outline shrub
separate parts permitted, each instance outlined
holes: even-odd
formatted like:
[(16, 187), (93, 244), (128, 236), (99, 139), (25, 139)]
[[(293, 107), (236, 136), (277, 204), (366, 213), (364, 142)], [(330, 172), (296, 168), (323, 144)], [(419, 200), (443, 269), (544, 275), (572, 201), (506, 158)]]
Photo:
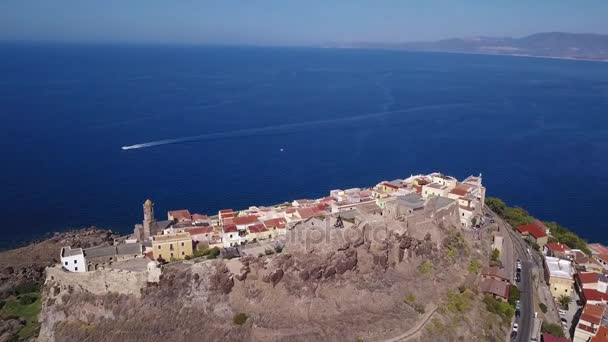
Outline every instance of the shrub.
[(470, 263), (468, 269), (469, 272), (477, 274), (481, 265), (479, 261), (480, 260), (474, 259), (470, 261)]
[(457, 291), (453, 291), (449, 290), (448, 293), (447, 309), (451, 312), (457, 312), (462, 313), (468, 310), (471, 304), (471, 299), (468, 292), (464, 291), (466, 292), (461, 293)]
[(270, 255), (274, 254), (274, 251), (271, 249), (266, 249), (265, 252), (266, 255)]
[(516, 301), (520, 299), (520, 291), (518, 287), (512, 284), (509, 288), (509, 302), (514, 308), (516, 304)]
[(35, 302), (38, 299), (34, 296), (26, 295), (21, 295), (19, 298), (19, 303), (22, 305), (29, 305)]
[(500, 251), (498, 249), (494, 249), (491, 254), (491, 261), (495, 261), (496, 262), (500, 260)]
[(411, 294), (407, 296), (405, 300), (408, 303), (414, 303), (416, 301), (416, 297), (413, 295)]
[(539, 304), (540, 310), (544, 313), (548, 312), (547, 311), (547, 307), (546, 304), (542, 303)]
[(236, 314), (233, 318), (233, 323), (237, 325), (242, 325), (247, 321), (248, 317), (245, 313), (238, 313), (240, 314)]
[(560, 325), (552, 323), (546, 322), (547, 321), (543, 322), (541, 328), (541, 332), (546, 333), (548, 333), (558, 337), (565, 337), (562, 329)]
[(2, 301), (4, 300), (0, 301), (0, 310), (6, 305), (6, 301)]
[(217, 258), (218, 255), (219, 257), (220, 251), (218, 247), (213, 247), (215, 248), (210, 249), (208, 254), (207, 257), (209, 259), (213, 259)]
[(281, 253), (283, 249), (284, 248), (280, 246), (276, 246), (275, 248), (275, 252), (277, 253)]
[(433, 265), (431, 261), (426, 260), (417, 267), (418, 272), (422, 274), (426, 274), (432, 271), (433, 269)]
[(483, 300), (484, 304), (486, 305), (486, 309), (490, 312), (499, 315), (503, 320), (503, 322), (508, 323), (511, 319), (515, 313), (515, 309), (510, 305), (494, 298), (492, 296), (486, 295)]

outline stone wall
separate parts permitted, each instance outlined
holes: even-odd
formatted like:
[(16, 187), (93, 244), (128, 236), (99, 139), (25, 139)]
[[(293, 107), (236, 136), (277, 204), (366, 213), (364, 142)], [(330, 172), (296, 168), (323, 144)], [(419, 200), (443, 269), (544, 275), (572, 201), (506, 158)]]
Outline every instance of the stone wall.
[(90, 292), (96, 295), (104, 295), (109, 292), (113, 292), (121, 294), (134, 295), (138, 297), (141, 295), (141, 289), (145, 287), (147, 283), (147, 271), (140, 272), (124, 270), (111, 269), (107, 268), (89, 272), (77, 273), (68, 272), (57, 266), (46, 268), (46, 277), (45, 286), (58, 286), (62, 292), (66, 290), (77, 290)]

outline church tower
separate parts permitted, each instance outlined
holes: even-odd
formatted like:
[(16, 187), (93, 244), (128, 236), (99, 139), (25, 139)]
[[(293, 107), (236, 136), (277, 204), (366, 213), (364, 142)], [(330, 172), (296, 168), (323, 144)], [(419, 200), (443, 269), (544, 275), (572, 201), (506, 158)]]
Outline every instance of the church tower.
[(154, 203), (148, 198), (143, 205), (144, 218), (143, 223), (143, 235), (142, 240), (146, 240), (150, 239), (152, 227), (155, 223), (154, 212)]

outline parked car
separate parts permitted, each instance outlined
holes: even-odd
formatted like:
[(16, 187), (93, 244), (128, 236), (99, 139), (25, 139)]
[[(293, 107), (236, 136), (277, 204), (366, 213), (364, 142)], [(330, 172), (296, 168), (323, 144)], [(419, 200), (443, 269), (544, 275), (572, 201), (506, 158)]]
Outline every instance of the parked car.
[(517, 336), (517, 332), (516, 331), (512, 331), (511, 334), (511, 339), (514, 340), (515, 340)]
[(513, 325), (512, 330), (513, 332), (517, 332), (518, 330), (518, 324), (516, 321)]
[(495, 220), (493, 219), (489, 222), (491, 223), (495, 223)]
[(566, 311), (562, 309), (559, 309), (558, 312), (560, 316), (564, 316), (566, 315)]

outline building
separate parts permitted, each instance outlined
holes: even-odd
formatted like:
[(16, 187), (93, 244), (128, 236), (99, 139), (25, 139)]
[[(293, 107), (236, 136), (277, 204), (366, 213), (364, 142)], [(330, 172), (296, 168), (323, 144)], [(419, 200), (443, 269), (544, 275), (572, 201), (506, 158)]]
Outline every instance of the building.
[(575, 329), (573, 341), (576, 342), (586, 342), (597, 335), (599, 329), (606, 321), (606, 306), (602, 305), (586, 304), (580, 317), (577, 325)]
[(179, 210), (169, 211), (167, 214), (168, 220), (170, 220), (176, 222), (187, 222), (192, 221), (192, 216), (189, 211), (190, 210)]
[(287, 220), (284, 218), (274, 218), (267, 220), (263, 221), (264, 224), (267, 229), (274, 232), (275, 235), (283, 234), (287, 234), (286, 233)]
[(448, 186), (439, 184), (437, 183), (430, 183), (432, 184), (423, 185), (422, 188), (422, 197), (426, 199), (427, 198), (433, 196), (443, 197), (447, 197), (448, 192), (451, 190)]
[(493, 266), (491, 267), (484, 267), (482, 270), (481, 275), (482, 279), (492, 279), (505, 282), (510, 283), (509, 275), (507, 273), (503, 268), (495, 267), (497, 266)]
[(108, 266), (115, 262), (120, 261), (143, 257), (143, 246), (139, 243), (130, 243), (126, 244), (120, 244), (109, 246), (94, 247), (86, 249), (79, 248), (75, 249), (71, 249), (71, 247), (65, 247), (61, 249), (60, 256), (61, 263), (63, 268), (71, 272), (82, 272), (93, 271), (103, 267)]
[(493, 241), (491, 246), (492, 250), (497, 249), (502, 256), (503, 246), (504, 237), (498, 233), (493, 235)]
[(522, 236), (532, 243), (536, 243), (542, 250), (548, 241), (548, 236), (539, 228), (533, 224), (528, 224), (526, 225), (518, 226), (517, 229)]
[(568, 338), (564, 338), (555, 336), (547, 333), (543, 333), (542, 336), (542, 341), (545, 342), (571, 342)]
[(235, 224), (224, 224), (222, 231), (222, 240), (225, 247), (231, 247), (240, 245), (246, 241), (247, 230), (239, 230)]
[(494, 279), (492, 278), (484, 278), (480, 283), (480, 290), (484, 293), (492, 296), (497, 299), (501, 300), (505, 302), (508, 301), (509, 295), (510, 285), (508, 282)]
[(584, 303), (587, 304), (604, 304), (608, 303), (608, 294), (599, 291), (594, 289), (583, 289), (581, 294), (581, 298)]
[(207, 226), (203, 227), (198, 227), (185, 230), (189, 233), (194, 244), (202, 243), (211, 244), (213, 240), (214, 234), (214, 230), (212, 226)]
[(545, 279), (554, 298), (558, 298), (562, 295), (572, 296), (573, 288), (573, 269), (570, 261), (553, 257), (545, 257), (544, 264)]
[(558, 242), (552, 242), (546, 244), (543, 249), (543, 253), (547, 256), (555, 257), (560, 258), (567, 259), (571, 259), (569, 255), (568, 255), (571, 249), (566, 245)]
[(397, 219), (401, 217), (411, 215), (416, 211), (423, 210), (425, 206), (425, 202), (419, 194), (415, 193), (413, 193), (403, 196), (399, 196), (394, 200), (387, 203), (383, 211), (383, 215)]
[(606, 275), (593, 272), (578, 272), (575, 276), (575, 280), (577, 291), (581, 292), (585, 289), (589, 289), (596, 290), (600, 292), (604, 293), (608, 292), (608, 280)]
[(82, 248), (72, 249), (69, 247), (61, 248), (60, 255), (61, 264), (63, 268), (71, 272), (86, 272), (86, 264)]
[(597, 254), (593, 255), (593, 257), (605, 270), (608, 270), (608, 254)]
[(152, 236), (160, 234), (166, 229), (170, 227), (173, 221), (169, 220), (163, 221), (156, 221), (154, 214), (154, 203), (148, 198), (143, 205), (143, 224), (136, 224), (134, 228), (134, 236), (137, 241), (140, 242), (148, 241)]
[(275, 234), (274, 233), (273, 231), (269, 231), (264, 224), (258, 223), (248, 227), (248, 232), (247, 241), (250, 242), (254, 240), (262, 240), (269, 239), (273, 238)]
[(172, 259), (183, 259), (187, 256), (191, 256), (193, 251), (193, 246), (190, 234), (186, 232), (171, 234), (163, 235), (157, 235), (152, 237), (152, 244), (153, 256), (155, 260), (162, 259), (168, 261)]
[(590, 341), (591, 342), (608, 342), (608, 329), (606, 326), (602, 325), (603, 326), (600, 326), (596, 334)]

